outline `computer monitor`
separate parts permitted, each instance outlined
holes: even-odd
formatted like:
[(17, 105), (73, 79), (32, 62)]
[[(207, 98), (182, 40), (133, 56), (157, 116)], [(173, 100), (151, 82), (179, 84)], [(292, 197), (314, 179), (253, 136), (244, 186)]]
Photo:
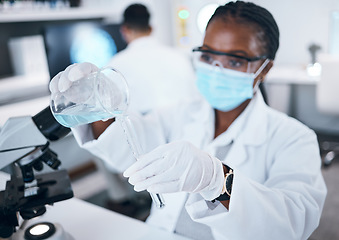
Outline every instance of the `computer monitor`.
[(44, 29), (43, 33), (45, 44), (49, 71), (51, 78), (71, 64), (81, 62), (90, 62), (100, 67), (104, 67), (114, 55), (126, 47), (126, 43), (122, 37), (119, 30), (120, 26), (119, 24), (103, 24), (99, 22), (92, 22), (81, 22), (62, 24), (47, 25)]

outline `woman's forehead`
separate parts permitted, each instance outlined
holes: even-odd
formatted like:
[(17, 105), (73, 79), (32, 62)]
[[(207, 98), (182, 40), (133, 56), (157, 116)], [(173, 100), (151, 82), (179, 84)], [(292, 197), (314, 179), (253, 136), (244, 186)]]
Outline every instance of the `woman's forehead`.
[(210, 23), (206, 30), (204, 41), (204, 45), (206, 45), (214, 50), (226, 52), (245, 52), (249, 56), (255, 56), (261, 54), (261, 45), (257, 37), (258, 32), (255, 24), (250, 24), (238, 23), (234, 21), (230, 21), (226, 22), (221, 19), (216, 19)]

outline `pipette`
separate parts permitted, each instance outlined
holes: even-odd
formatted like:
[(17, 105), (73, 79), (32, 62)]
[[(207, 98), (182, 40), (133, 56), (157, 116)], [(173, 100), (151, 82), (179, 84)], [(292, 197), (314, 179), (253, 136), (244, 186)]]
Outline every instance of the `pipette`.
[[(136, 160), (138, 160), (140, 155), (144, 153), (139, 142), (136, 138), (136, 133), (133, 124), (132, 124), (128, 115), (121, 114), (116, 117), (116, 118), (120, 123), (123, 129), (127, 139), (129, 145)], [(165, 205), (164, 200), (161, 194), (158, 194), (150, 193), (150, 195), (157, 208), (163, 208)]]

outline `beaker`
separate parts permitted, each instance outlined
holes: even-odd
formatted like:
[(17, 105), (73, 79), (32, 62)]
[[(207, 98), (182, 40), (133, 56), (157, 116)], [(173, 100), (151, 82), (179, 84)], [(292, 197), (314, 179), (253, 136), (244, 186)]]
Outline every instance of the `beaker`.
[(61, 125), (68, 127), (73, 127), (115, 117), (126, 111), (129, 103), (129, 92), (127, 83), (122, 74), (112, 68), (106, 67), (108, 68), (103, 68), (85, 77), (71, 83), (70, 87), (65, 91), (52, 92), (51, 97), (51, 109), (54, 116)]
[[(135, 129), (126, 113), (129, 103), (129, 90), (127, 82), (121, 73), (110, 67), (106, 67), (98, 70), (97, 72), (92, 73), (85, 77), (70, 83), (69, 88), (65, 91), (52, 92), (50, 107), (55, 119), (62, 125), (68, 127), (75, 127), (80, 125), (92, 123), (92, 122), (114, 118), (119, 121), (124, 131), (127, 141), (136, 160), (138, 160), (139, 156), (144, 153), (136, 136)], [(150, 193), (151, 197), (158, 208), (163, 208), (165, 205), (162, 195)]]

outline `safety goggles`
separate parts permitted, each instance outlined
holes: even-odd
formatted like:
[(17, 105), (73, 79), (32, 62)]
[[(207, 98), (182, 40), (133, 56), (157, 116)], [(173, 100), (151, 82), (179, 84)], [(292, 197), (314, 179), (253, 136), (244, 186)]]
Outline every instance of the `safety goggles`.
[(192, 50), (193, 52), (193, 57), (194, 61), (198, 61), (206, 63), (212, 65), (220, 66), (220, 67), (234, 70), (244, 72), (250, 72), (251, 70), (251, 63), (261, 60), (267, 59), (267, 56), (263, 56), (253, 57), (251, 58), (234, 54), (218, 51), (207, 49), (203, 47), (197, 47)]

